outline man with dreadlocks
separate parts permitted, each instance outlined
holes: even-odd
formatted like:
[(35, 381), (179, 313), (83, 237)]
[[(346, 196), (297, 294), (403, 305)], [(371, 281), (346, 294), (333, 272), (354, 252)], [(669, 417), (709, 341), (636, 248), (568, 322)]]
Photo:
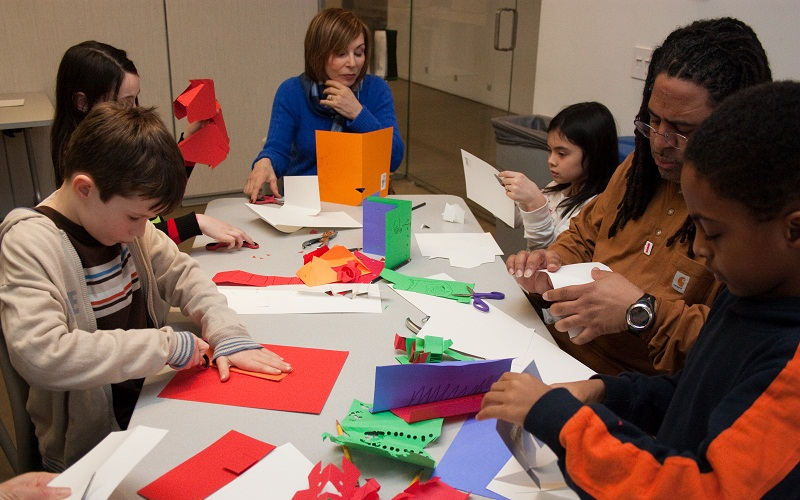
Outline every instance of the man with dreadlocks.
[[(507, 269), (527, 292), (540, 293), (550, 304), (550, 313), (562, 318), (549, 328), (560, 347), (599, 373), (616, 374), (626, 370), (647, 373), (673, 372), (682, 367), (721, 286), (704, 266), (704, 259), (693, 255), (694, 227), (688, 217), (679, 182), (687, 139), (721, 101), (740, 89), (772, 80), (766, 53), (753, 30), (743, 22), (730, 18), (697, 21), (675, 31), (654, 51), (646, 79), (641, 107), (634, 123), (636, 127), (635, 151), (619, 166), (604, 192), (582, 210), (569, 227), (548, 249), (519, 253), (508, 258)], [(593, 283), (554, 290), (546, 274), (535, 270), (556, 271), (561, 265), (595, 261), (608, 265), (614, 272), (592, 270)], [(563, 331), (581, 331), (572, 339)]]

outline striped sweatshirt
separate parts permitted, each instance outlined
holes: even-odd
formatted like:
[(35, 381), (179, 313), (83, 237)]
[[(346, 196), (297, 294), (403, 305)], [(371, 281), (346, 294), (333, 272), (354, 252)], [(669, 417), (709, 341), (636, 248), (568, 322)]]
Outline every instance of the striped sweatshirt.
[(559, 457), (559, 464), (570, 486), (585, 498), (797, 498), (800, 494), (800, 326), (800, 297), (770, 298), (738, 298), (725, 290), (718, 297), (683, 370), (675, 374), (651, 377), (627, 372), (618, 377), (601, 377), (607, 387), (604, 404), (583, 405), (563, 388), (549, 391), (532, 407), (526, 418), (525, 428), (547, 443)]

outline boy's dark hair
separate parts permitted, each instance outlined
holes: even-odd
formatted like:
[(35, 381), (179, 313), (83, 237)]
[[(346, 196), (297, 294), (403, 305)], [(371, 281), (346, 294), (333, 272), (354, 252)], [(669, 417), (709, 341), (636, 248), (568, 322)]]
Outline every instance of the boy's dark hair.
[(96, 104), (80, 124), (69, 141), (64, 159), (64, 175), (67, 180), (79, 172), (91, 176), (98, 189), (100, 198), (104, 203), (114, 196), (131, 197), (136, 196), (154, 201), (150, 208), (160, 213), (170, 212), (180, 205), (185, 190), (186, 178), (183, 158), (175, 141), (153, 108), (133, 107), (114, 101)]
[[(552, 118), (548, 127), (548, 133), (557, 131), (569, 141), (580, 148), (583, 152), (584, 166), (587, 176), (579, 185), (577, 194), (564, 199), (558, 206), (562, 213), (562, 217), (566, 217), (587, 200), (604, 190), (619, 163), (618, 142), (615, 122), (612, 114), (603, 104), (596, 102), (584, 102), (571, 105), (565, 108)], [(559, 191), (568, 188), (571, 184), (559, 184), (542, 190), (546, 192)]]
[(304, 43), (305, 63), (305, 75), (313, 82), (323, 82), (329, 79), (324, 68), (329, 57), (345, 50), (352, 41), (360, 35), (364, 36), (364, 47), (365, 63), (355, 81), (356, 84), (362, 81), (368, 69), (371, 52), (370, 35), (369, 28), (354, 12), (340, 8), (329, 8), (318, 13), (311, 21), (306, 34)]
[(74, 98), (79, 92), (85, 95), (89, 111), (96, 103), (108, 100), (115, 100), (126, 73), (138, 75), (135, 65), (127, 56), (125, 51), (104, 43), (91, 40), (77, 44), (66, 51), (59, 65), (56, 82), (56, 99), (55, 114), (51, 134), (51, 156), (54, 168), (56, 187), (60, 187), (64, 179), (63, 165), (62, 165), (69, 138), (88, 112), (78, 108)]
[[(646, 123), (650, 121), (648, 107), (656, 77), (663, 74), (692, 82), (708, 90), (712, 108), (728, 96), (741, 89), (771, 80), (771, 72), (767, 56), (757, 36), (747, 24), (732, 17), (698, 21), (673, 31), (653, 53), (647, 75), (638, 119)], [(649, 139), (636, 132), (635, 137), (635, 150), (631, 168), (628, 173), (626, 191), (615, 220), (609, 229), (610, 238), (630, 220), (638, 219), (645, 211), (660, 184), (661, 178), (652, 156)], [(683, 227), (667, 241), (667, 246), (671, 246), (679, 238), (682, 243), (688, 240), (688, 253), (692, 256), (693, 225), (688, 218)]]
[(691, 136), (684, 157), (686, 162), (691, 162), (700, 178), (705, 179), (719, 196), (743, 204), (757, 220), (770, 220), (779, 215), (788, 204), (800, 201), (800, 142), (797, 137), (800, 126), (800, 83), (786, 81), (765, 84), (743, 90), (723, 102), (714, 112)]

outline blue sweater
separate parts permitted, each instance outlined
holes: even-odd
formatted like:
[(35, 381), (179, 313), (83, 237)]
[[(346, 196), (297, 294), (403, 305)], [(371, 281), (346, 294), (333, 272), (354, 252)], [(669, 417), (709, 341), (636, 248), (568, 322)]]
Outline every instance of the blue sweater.
[[(264, 147), (252, 164), (263, 158), (270, 158), (277, 177), (317, 174), (315, 130), (330, 130), (333, 123), (333, 117), (319, 116), (312, 111), (305, 98), (299, 77), (291, 77), (279, 86), (274, 99), (267, 140)], [(404, 156), (404, 144), (401, 137), (394, 109), (394, 103), (388, 84), (382, 79), (373, 75), (366, 75), (358, 97), (363, 109), (354, 120), (347, 120), (342, 131), (361, 133), (374, 131), (390, 127), (394, 127), (390, 170), (395, 171), (399, 166)]]
[(654, 376), (626, 373), (618, 377), (601, 377), (606, 385), (606, 399), (602, 405), (583, 405), (564, 389), (553, 389), (535, 403), (526, 418), (525, 428), (547, 443), (555, 452), (568, 483), (583, 497), (628, 498), (797, 498), (800, 483), (800, 298), (737, 298), (724, 289), (716, 301), (683, 370), (672, 376)]

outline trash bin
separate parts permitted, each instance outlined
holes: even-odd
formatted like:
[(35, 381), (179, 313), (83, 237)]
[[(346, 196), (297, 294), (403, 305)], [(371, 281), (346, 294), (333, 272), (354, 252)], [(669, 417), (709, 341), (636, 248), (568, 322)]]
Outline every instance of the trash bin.
[[(494, 129), (497, 146), (496, 165), (499, 170), (510, 170), (523, 173), (540, 187), (544, 187), (552, 181), (547, 162), (547, 130), (551, 117), (539, 115), (523, 115), (496, 117), (491, 120)], [(516, 227), (510, 227), (501, 220), (496, 218), (495, 238), (506, 257), (525, 248), (524, 229), (520, 221)]]

